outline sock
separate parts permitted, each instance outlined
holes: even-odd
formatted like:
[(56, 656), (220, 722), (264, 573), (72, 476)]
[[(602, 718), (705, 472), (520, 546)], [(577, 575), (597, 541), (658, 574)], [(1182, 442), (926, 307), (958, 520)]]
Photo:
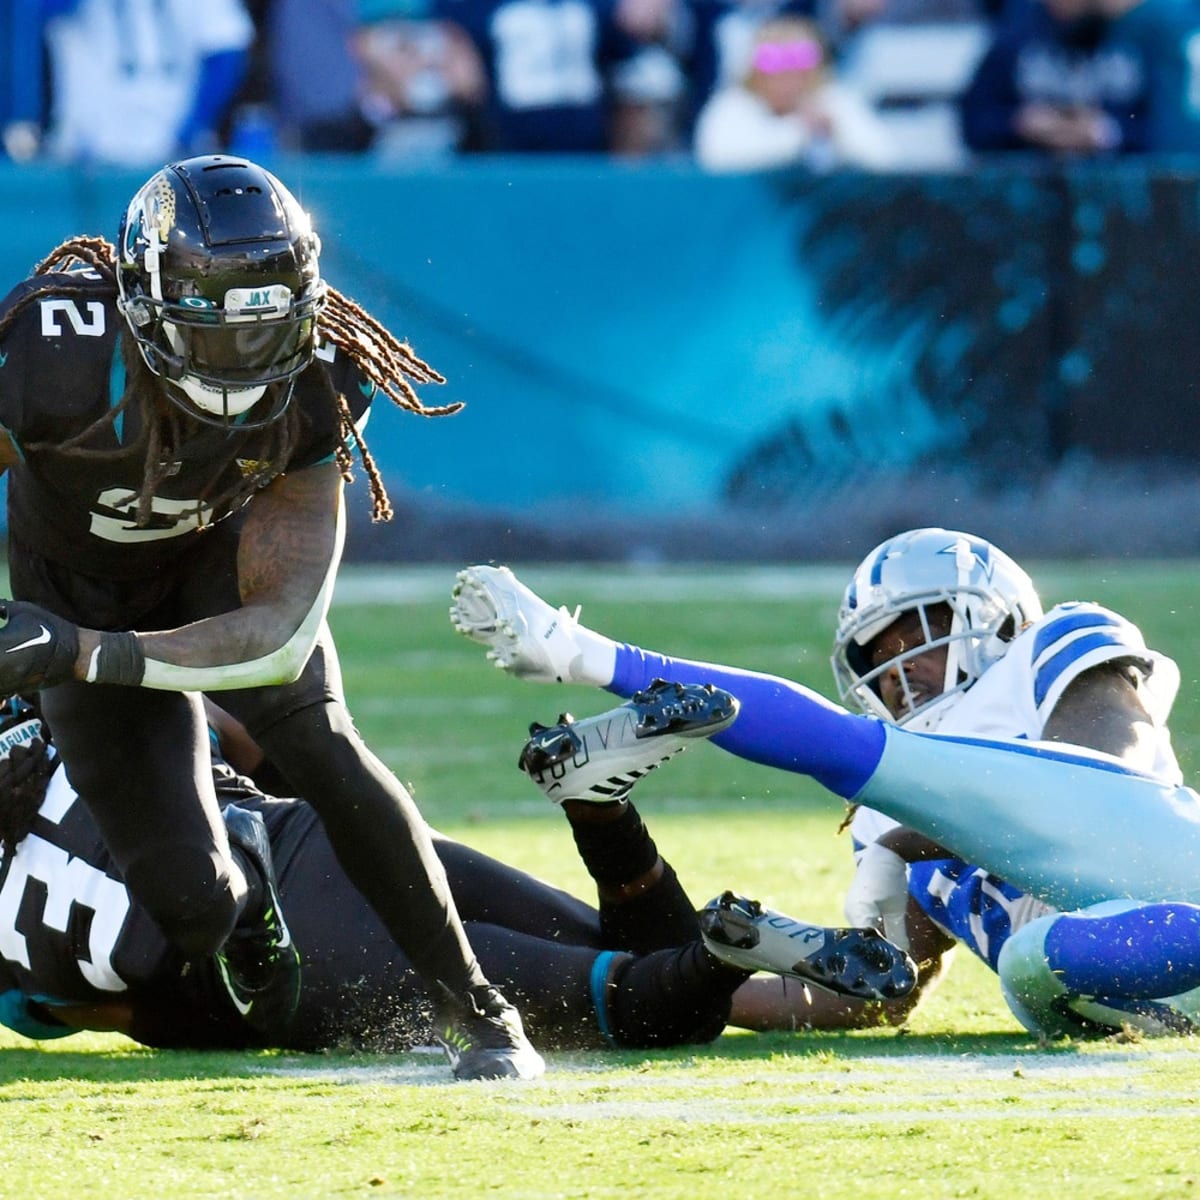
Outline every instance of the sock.
[(577, 625), (574, 639), (580, 651), (580, 658), (572, 664), (572, 682), (591, 684), (598, 687), (607, 687), (612, 681), (616, 667), (617, 643), (582, 625)]
[(1058, 917), (1045, 936), (1044, 951), (1048, 965), (1067, 990), (1087, 995), (1123, 998), (1152, 998), (1170, 996), (1200, 986), (1200, 906), (1178, 902), (1141, 905), (1121, 912), (1102, 915), (1071, 914)]
[(734, 694), (743, 703), (738, 717), (730, 727), (713, 737), (712, 743), (747, 760), (808, 775), (842, 798), (855, 798), (878, 767), (886, 738), (886, 725), (877, 719), (850, 713), (794, 681), (708, 663), (671, 658), (625, 644), (618, 647), (616, 665), (609, 690), (626, 697), (647, 687), (655, 677), (681, 683), (711, 683)]
[[(640, 953), (693, 941), (700, 934), (694, 906), (684, 891), (673, 868), (661, 856), (633, 804), (626, 802), (617, 807), (590, 805), (580, 801), (581, 812), (565, 807), (581, 859), (598, 888), (602, 945)], [(614, 889), (645, 879), (646, 888), (637, 894), (613, 898)]]
[(599, 908), (602, 944), (642, 954), (668, 947), (678, 947), (699, 938), (700, 932), (694, 905), (684, 891), (671, 865), (662, 860), (662, 873), (646, 891), (635, 897), (616, 903), (606, 902), (602, 896)]
[(633, 804), (625, 802), (619, 810), (606, 807), (595, 812), (586, 811), (578, 817), (566, 810), (577, 849), (586, 868), (596, 884), (616, 886), (632, 882), (651, 870), (659, 858), (658, 851)]

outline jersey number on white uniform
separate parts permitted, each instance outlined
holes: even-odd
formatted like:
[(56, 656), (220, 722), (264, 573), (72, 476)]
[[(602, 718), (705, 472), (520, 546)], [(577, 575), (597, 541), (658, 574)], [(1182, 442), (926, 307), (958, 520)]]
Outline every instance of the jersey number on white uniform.
[(561, 4), (523, 3), (506, 4), (497, 10), (492, 21), (492, 34), (496, 45), (495, 66), (498, 92), (506, 107), (516, 110), (564, 105), (570, 106), (592, 104), (601, 96), (601, 82), (594, 64), (596, 41), (595, 16), (590, 6), (570, 0)]

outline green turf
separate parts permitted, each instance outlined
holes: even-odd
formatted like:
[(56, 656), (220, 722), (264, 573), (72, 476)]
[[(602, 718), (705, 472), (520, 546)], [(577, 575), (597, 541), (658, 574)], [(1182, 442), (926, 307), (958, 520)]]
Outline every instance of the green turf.
[[(1039, 1045), (1019, 1030), (1000, 1000), (993, 976), (963, 956), (904, 1033), (726, 1035), (711, 1047), (666, 1053), (549, 1055), (548, 1078), (532, 1085), (453, 1085), (438, 1057), (155, 1054), (112, 1036), (86, 1035), (38, 1047), (14, 1035), (0, 1036), (0, 1197), (263, 1197), (376, 1195), (550, 1197), (957, 1197), (1183, 1197), (1200, 1191), (1200, 1047), (1190, 1041)], [(451, 634), (445, 615), (452, 570), (421, 569), (372, 580), (348, 568), (333, 616), (353, 709), (369, 741), (413, 788), (427, 817), (441, 828), (586, 895), (589, 891), (562, 821), (514, 767), (528, 721), (608, 707), (602, 692), (521, 684), (490, 668), (476, 648)], [(837, 920), (849, 869), (846, 839), (835, 834), (842, 806), (805, 781), (738, 762), (700, 745), (639, 785), (639, 806), (697, 902), (731, 886), (814, 920)], [(828, 638), (842, 571), (779, 573), (718, 568), (653, 573), (590, 569), (524, 571), (530, 582), (558, 601), (582, 601), (589, 624), (657, 648), (790, 674), (828, 692)], [(1185, 769), (1192, 773), (1200, 746), (1194, 564), (1064, 567), (1033, 565), (1046, 599), (1098, 599), (1126, 612), (1182, 666), (1184, 686), (1174, 727)], [(383, 592), (393, 603), (349, 603), (350, 597)]]

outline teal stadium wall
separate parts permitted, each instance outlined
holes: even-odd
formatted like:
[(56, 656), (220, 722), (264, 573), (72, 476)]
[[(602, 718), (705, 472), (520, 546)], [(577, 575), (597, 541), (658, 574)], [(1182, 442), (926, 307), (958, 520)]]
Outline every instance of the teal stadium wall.
[[(635, 165), (586, 160), (464, 159), (436, 170), (402, 171), (352, 159), (290, 158), (270, 163), (311, 212), (323, 238), (325, 275), (405, 338), (450, 380), (424, 398), (467, 402), (461, 416), (427, 422), (376, 407), (368, 437), (401, 512), (388, 530), (355, 526), (350, 550), (360, 557), (857, 557), (864, 543), (903, 523), (969, 524), (1023, 551), (1188, 553), (1200, 543), (1190, 500), (1200, 435), (1195, 403), (1198, 199), (1195, 174), (1170, 162), (1067, 172), (1019, 162), (959, 177), (704, 176), (687, 163)], [(33, 166), (0, 170), (0, 266), (14, 283), (59, 240), (79, 231), (114, 237), (121, 211), (143, 176)]]

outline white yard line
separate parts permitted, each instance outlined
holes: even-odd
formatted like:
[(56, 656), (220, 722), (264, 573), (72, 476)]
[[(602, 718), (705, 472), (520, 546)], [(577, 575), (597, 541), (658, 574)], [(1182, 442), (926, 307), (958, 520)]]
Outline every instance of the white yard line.
[[(727, 1076), (681, 1069), (632, 1075), (596, 1056), (553, 1063), (545, 1080), (513, 1090), (507, 1082), (492, 1084), (517, 1113), (544, 1119), (591, 1121), (636, 1119), (709, 1124), (819, 1123), (823, 1124), (968, 1121), (1195, 1118), (1195, 1107), (1190, 1090), (1164, 1090), (1155, 1078), (1166, 1063), (1183, 1055), (1194, 1061), (1193, 1052), (1150, 1051), (1098, 1052), (1069, 1057), (1061, 1053), (855, 1056), (841, 1060), (840, 1066), (808, 1069), (798, 1060), (796, 1072), (738, 1070)], [(453, 1083), (443, 1061), (428, 1061), (426, 1050), (407, 1061), (315, 1069), (303, 1063), (285, 1064), (265, 1069), (263, 1073), (351, 1085), (443, 1086)], [(1020, 1106), (1011, 1108), (976, 1096), (964, 1103), (964, 1087), (985, 1084), (1030, 1089)], [(605, 1094), (587, 1098), (599, 1084)], [(1062, 1095), (1064, 1105), (1053, 1104), (1054, 1095)]]
[[(795, 599), (827, 598), (836, 603), (849, 577), (850, 569), (827, 566), (753, 567), (604, 568), (591, 565), (576, 567), (532, 567), (518, 571), (519, 576), (550, 599), (574, 600), (568, 593), (576, 590), (598, 600), (623, 599), (643, 603), (661, 603), (730, 598)], [(333, 603), (407, 605), (449, 600), (456, 569), (448, 566), (370, 567), (347, 565), (341, 568)]]

